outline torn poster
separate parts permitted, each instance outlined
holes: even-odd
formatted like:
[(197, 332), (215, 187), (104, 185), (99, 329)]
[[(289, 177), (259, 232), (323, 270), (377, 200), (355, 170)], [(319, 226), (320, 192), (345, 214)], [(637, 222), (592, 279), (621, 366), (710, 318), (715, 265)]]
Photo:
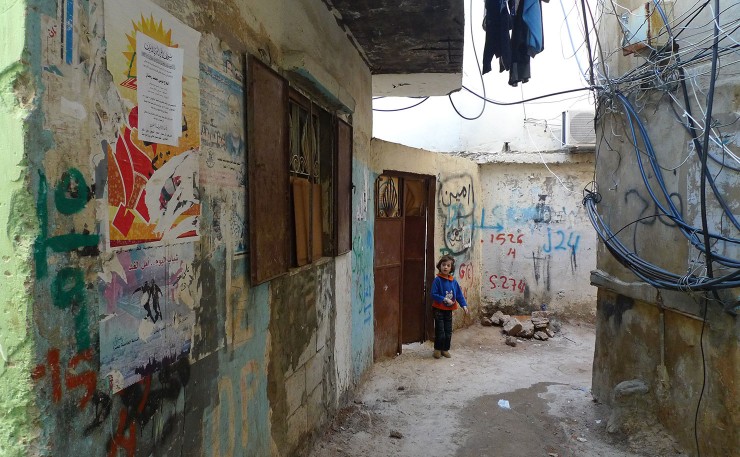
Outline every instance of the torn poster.
[(192, 269), (194, 257), (194, 243), (168, 248), (164, 247), (118, 252), (105, 264), (99, 287), (104, 298), (99, 305), (100, 323), (100, 354), (101, 372), (106, 378), (111, 392), (116, 392), (189, 355), (191, 347), (196, 285)]
[[(198, 184), (200, 142), (199, 33), (183, 24), (166, 11), (150, 2), (142, 0), (122, 1), (106, 0), (105, 5), (105, 28), (108, 53), (107, 65), (126, 108), (116, 139), (107, 145), (108, 179), (108, 212), (107, 236), (109, 246), (114, 249), (133, 248), (140, 245), (161, 246), (180, 241), (192, 241), (198, 238), (201, 207)], [(182, 69), (182, 77), (176, 76), (175, 71), (158, 78), (169, 83), (167, 96), (154, 97), (157, 82), (139, 73), (142, 69), (150, 75), (159, 74), (165, 67), (139, 63), (149, 56), (156, 57), (158, 53), (162, 56), (182, 54), (182, 62), (167, 70)], [(162, 118), (150, 123), (155, 104)], [(149, 97), (149, 102), (141, 104), (141, 97)]]
[(216, 215), (220, 224), (215, 231), (218, 241), (224, 241), (234, 255), (246, 255), (246, 154), (244, 124), (244, 99), (242, 82), (233, 78), (233, 73), (219, 65), (218, 69), (200, 62), (201, 104), (202, 121), (201, 126), (201, 164), (200, 183), (209, 187), (209, 194), (218, 196), (224, 204), (214, 210), (220, 209), (221, 214)]

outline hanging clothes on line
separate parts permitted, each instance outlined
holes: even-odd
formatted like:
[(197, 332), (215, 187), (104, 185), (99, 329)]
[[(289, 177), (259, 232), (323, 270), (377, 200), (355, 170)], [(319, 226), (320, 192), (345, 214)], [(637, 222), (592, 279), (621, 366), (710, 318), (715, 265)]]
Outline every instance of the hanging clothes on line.
[(491, 63), (494, 56), (499, 58), (500, 66), (500, 71), (509, 70), (512, 58), (511, 53), (510, 32), (512, 25), (512, 19), (507, 0), (485, 0), (485, 6), (484, 29), (486, 32), (486, 37), (483, 58), (483, 68), (482, 73), (485, 74), (492, 70)]
[(531, 76), (530, 65), (530, 59), (544, 50), (544, 36), (542, 16), (541, 0), (486, 0), (484, 27), (486, 31), (486, 40), (483, 58), (483, 75), (491, 70), (491, 62), (494, 56), (499, 57), (499, 72), (510, 71), (508, 84), (515, 87), (520, 83), (527, 83)]

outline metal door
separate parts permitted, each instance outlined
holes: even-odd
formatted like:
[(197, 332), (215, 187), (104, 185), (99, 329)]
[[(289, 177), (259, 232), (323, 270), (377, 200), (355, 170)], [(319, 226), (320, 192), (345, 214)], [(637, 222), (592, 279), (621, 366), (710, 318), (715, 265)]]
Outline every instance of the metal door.
[(433, 238), (432, 234), (433, 214), (429, 209), (433, 203), (434, 177), (396, 173), (386, 173), (378, 178), (375, 187), (375, 262), (374, 266), (375, 282), (375, 298), (374, 305), (375, 335), (374, 358), (392, 357), (401, 352), (402, 344), (413, 342), (422, 342), (430, 338), (430, 331), (433, 327), (427, 288), (433, 277)]
[(425, 179), (404, 178), (404, 203), (402, 207), (402, 216), (404, 227), (402, 264), (403, 268), (402, 300), (401, 304), (402, 322), (402, 343), (423, 342), (425, 338), (425, 308), (426, 302), (425, 277), (427, 210)]

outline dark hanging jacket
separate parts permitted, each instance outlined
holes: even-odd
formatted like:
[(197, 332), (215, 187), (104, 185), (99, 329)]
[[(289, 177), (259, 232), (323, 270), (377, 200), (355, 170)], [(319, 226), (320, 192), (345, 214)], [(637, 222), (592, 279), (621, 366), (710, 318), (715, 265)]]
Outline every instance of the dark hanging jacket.
[(513, 22), (511, 39), (512, 59), (509, 82), (510, 86), (517, 86), (519, 82), (526, 83), (530, 78), (530, 58), (533, 57), (544, 49), (544, 38), (542, 22), (542, 12), (540, 0), (519, 0)]
[(512, 21), (510, 12), (507, 4), (507, 0), (485, 0), (485, 17), (484, 26), (486, 33), (486, 37), (483, 58), (483, 75), (492, 70), (491, 63), (494, 56), (499, 57), (500, 67), (500, 71), (509, 70), (512, 58), (511, 53), (510, 31), (512, 26)]
[(519, 0), (513, 20), (511, 40), (512, 56), (512, 60), (508, 84), (515, 87), (521, 82), (526, 83), (530, 77), (530, 57), (527, 44), (529, 32), (527, 25), (522, 16), (524, 1)]

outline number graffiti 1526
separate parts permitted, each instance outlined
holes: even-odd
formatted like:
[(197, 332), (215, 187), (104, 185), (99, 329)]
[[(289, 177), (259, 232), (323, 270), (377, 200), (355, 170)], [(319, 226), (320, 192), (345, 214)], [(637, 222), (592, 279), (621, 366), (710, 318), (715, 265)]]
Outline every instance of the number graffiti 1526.
[(498, 243), (502, 245), (506, 244), (507, 242), (511, 244), (523, 244), (524, 234), (504, 233), (500, 233), (496, 234), (490, 234), (490, 243)]

